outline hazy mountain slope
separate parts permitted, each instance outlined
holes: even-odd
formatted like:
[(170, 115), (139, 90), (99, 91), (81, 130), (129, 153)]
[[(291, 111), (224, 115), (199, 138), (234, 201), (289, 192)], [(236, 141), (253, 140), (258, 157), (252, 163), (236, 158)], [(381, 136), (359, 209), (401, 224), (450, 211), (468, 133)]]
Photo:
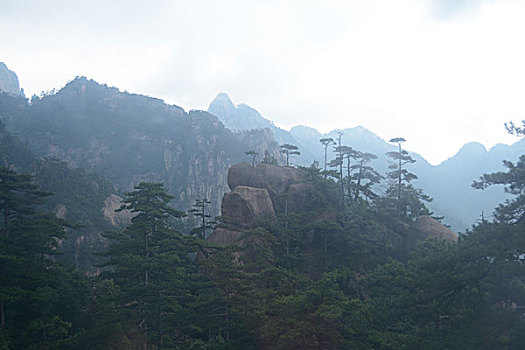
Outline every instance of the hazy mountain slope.
[(10, 95), (15, 96), (24, 96), (24, 91), (20, 87), (18, 78), (15, 72), (9, 70), (5, 63), (0, 62), (0, 93), (4, 92)]
[[(34, 171), (35, 168), (38, 162), (36, 157), (32, 153), (15, 135), (13, 135), (6, 130), (4, 125), (0, 121), (0, 166), (13, 170), (19, 173), (28, 173)], [(0, 94), (0, 109), (2, 105), (2, 100), (9, 97), (5, 94)]]
[[(420, 154), (409, 152), (416, 162), (410, 165), (409, 170), (417, 174), (419, 178), (414, 183), (435, 199), (428, 205), (436, 214), (445, 216), (445, 222), (457, 231), (463, 231), (471, 226), (481, 215), (490, 216), (496, 205), (504, 200), (506, 196), (502, 188), (490, 188), (484, 191), (477, 191), (471, 188), (471, 182), (484, 173), (503, 170), (502, 159), (516, 160), (519, 154), (525, 153), (525, 143), (519, 142), (511, 146), (499, 145), (488, 151), (481, 144), (467, 144), (453, 157), (437, 166), (432, 166)], [(319, 166), (324, 167), (324, 150), (319, 141), (323, 138), (330, 137), (336, 140), (339, 132), (342, 132), (342, 144), (350, 146), (358, 150), (374, 153), (379, 157), (371, 163), (382, 175), (388, 170), (389, 160), (385, 152), (396, 150), (396, 146), (387, 142), (362, 126), (332, 131), (324, 135), (312, 128), (304, 126), (295, 126), (289, 132), (278, 128), (254, 109), (244, 104), (236, 107), (226, 94), (219, 94), (210, 105), (209, 111), (219, 117), (226, 125), (234, 130), (253, 128), (267, 128), (271, 129), (279, 143), (291, 143), (300, 147), (301, 155), (294, 162), (300, 165), (309, 165), (315, 160), (319, 161)], [(333, 147), (328, 148), (328, 159), (334, 159)], [(379, 192), (385, 188), (384, 183), (378, 187)]]
[[(72, 168), (66, 163), (57, 159), (39, 159), (14, 135), (10, 133), (0, 123), (0, 166), (10, 168), (20, 174), (25, 173), (31, 174), (41, 190), (52, 192), (52, 196), (47, 197), (40, 209), (55, 213), (60, 217), (80, 225), (76, 230), (67, 230), (68, 239), (62, 243), (62, 250), (65, 254), (58, 258), (63, 261), (76, 266), (82, 270), (95, 272), (93, 264), (96, 260), (91, 253), (102, 250), (105, 241), (101, 237), (102, 233), (112, 228), (112, 224), (106, 219), (103, 211), (108, 198), (115, 198), (113, 185), (102, 176), (97, 174), (87, 173), (82, 169)], [(0, 111), (5, 111), (5, 104), (8, 100), (22, 102), (4, 94), (0, 98)]]
[[(471, 183), (484, 173), (502, 170), (504, 169), (502, 161), (506, 159), (516, 161), (520, 154), (525, 154), (525, 139), (512, 145), (498, 145), (487, 151), (483, 145), (476, 143), (467, 144), (455, 155), (438, 166), (432, 166), (420, 155), (410, 152), (416, 163), (409, 166), (409, 170), (417, 174), (419, 178), (415, 183), (435, 199), (428, 205), (436, 214), (445, 216), (445, 223), (450, 224), (455, 231), (464, 231), (480, 218), (483, 211), (485, 217), (489, 217), (495, 207), (507, 197), (502, 188), (490, 188), (483, 191), (476, 191), (471, 187)], [(361, 126), (343, 130), (342, 143), (361, 151), (372, 152), (379, 157), (371, 163), (375, 168), (383, 174), (387, 171), (388, 159), (384, 154), (397, 148), (391, 144)], [(327, 134), (321, 134), (314, 129), (302, 126), (291, 128), (291, 134), (313, 153), (317, 149), (316, 157), (320, 160), (324, 158), (323, 147), (319, 142), (319, 138), (328, 137), (337, 138), (337, 129)], [(333, 152), (329, 152), (329, 160), (334, 157)]]
[[(249, 147), (242, 137), (225, 128), (215, 116), (203, 111), (192, 111), (188, 113), (176, 106), (171, 106), (158, 99), (126, 93), (81, 77), (72, 81), (57, 93), (32, 101), (31, 105), (22, 105), (7, 112), (0, 111), (9, 130), (15, 132), (37, 156), (52, 156), (66, 161), (74, 167), (83, 167), (89, 172), (95, 172), (105, 175), (121, 192), (129, 190), (140, 181), (153, 181), (164, 182), (170, 193), (176, 197), (175, 205), (182, 209), (188, 209), (195, 199), (205, 197), (211, 200), (214, 215), (218, 213), (222, 195), (227, 188), (226, 177), (228, 168), (233, 164), (251, 160), (244, 153)], [(265, 144), (275, 156), (279, 156), (277, 147), (268, 134), (260, 132), (253, 135), (250, 142)]]
[[(476, 191), (470, 186), (473, 181), (483, 174), (504, 169), (502, 161), (506, 159), (516, 161), (519, 156), (525, 153), (525, 139), (510, 145), (498, 145), (487, 151), (483, 145), (476, 143), (467, 144), (455, 155), (438, 166), (432, 166), (421, 155), (411, 152), (412, 157), (418, 161), (409, 166), (409, 170), (417, 174), (419, 178), (415, 183), (435, 199), (428, 206), (438, 215), (444, 215), (446, 224), (450, 224), (455, 231), (463, 231), (471, 226), (484, 213), (485, 217), (489, 217), (495, 207), (507, 197), (502, 188), (490, 188), (483, 191)], [(373, 166), (383, 174), (387, 171), (388, 159), (384, 154), (397, 148), (361, 126), (343, 130), (342, 143), (361, 151), (371, 152), (377, 155), (378, 159), (372, 162)], [(323, 147), (319, 142), (319, 138), (328, 137), (337, 138), (337, 131), (333, 131), (327, 134), (321, 134), (314, 129), (302, 126), (291, 128), (291, 134), (313, 153), (317, 150), (316, 156), (319, 160), (323, 159)], [(329, 152), (329, 160), (334, 157), (333, 152)]]
[[(501, 188), (491, 188), (484, 191), (476, 191), (469, 185), (482, 174), (503, 169), (502, 164), (503, 159), (517, 159), (518, 155), (525, 152), (525, 148), (519, 142), (512, 146), (499, 145), (488, 151), (482, 146), (478, 147), (467, 145), (449, 160), (438, 166), (433, 166), (417, 153), (410, 152), (412, 156), (417, 162), (409, 166), (411, 171), (415, 173), (420, 177), (415, 183), (436, 199), (429, 205), (436, 215), (445, 215), (445, 221), (457, 231), (463, 231), (479, 218), (482, 212), (486, 216), (490, 214), (495, 206), (507, 197)], [(379, 157), (371, 163), (377, 170), (384, 174), (387, 170), (389, 161), (385, 153), (396, 149), (396, 146), (385, 141), (362, 126), (340, 130), (334, 130), (326, 134), (322, 134), (313, 128), (302, 126), (295, 126), (288, 132), (276, 127), (272, 122), (266, 119), (259, 113), (247, 105), (235, 106), (226, 94), (219, 94), (215, 100), (210, 104), (209, 112), (215, 114), (229, 127), (233, 129), (262, 128), (270, 128), (280, 143), (292, 143), (298, 146), (302, 154), (295, 162), (301, 165), (309, 165), (316, 159), (323, 168), (324, 151), (319, 139), (326, 137), (331, 137), (336, 141), (339, 131), (343, 131), (342, 144), (350, 146), (358, 150), (374, 153)], [(329, 147), (328, 159), (334, 159), (333, 147)]]
[(297, 157), (293, 159), (294, 164), (306, 166), (311, 164), (315, 158), (314, 154), (310, 153), (309, 148), (304, 145), (289, 132), (278, 127), (271, 121), (265, 118), (256, 110), (245, 104), (240, 104), (235, 106), (227, 94), (223, 93), (219, 93), (215, 99), (209, 105), (208, 112), (216, 116), (229, 130), (237, 131), (266, 128), (270, 129), (276, 142), (280, 144), (292, 144), (298, 146), (301, 153), (301, 157)]
[(420, 184), (427, 192), (435, 198), (435, 205), (444, 215), (457, 218), (463, 228), (469, 228), (474, 221), (481, 219), (482, 212), (485, 217), (490, 219), (493, 209), (507, 198), (502, 187), (493, 187), (482, 191), (473, 189), (470, 185), (484, 173), (505, 170), (502, 160), (509, 160), (515, 162), (521, 154), (525, 154), (525, 140), (521, 140), (511, 145), (498, 145), (489, 150), (479, 143), (470, 143), (463, 146), (458, 153), (441, 164), (421, 171)]

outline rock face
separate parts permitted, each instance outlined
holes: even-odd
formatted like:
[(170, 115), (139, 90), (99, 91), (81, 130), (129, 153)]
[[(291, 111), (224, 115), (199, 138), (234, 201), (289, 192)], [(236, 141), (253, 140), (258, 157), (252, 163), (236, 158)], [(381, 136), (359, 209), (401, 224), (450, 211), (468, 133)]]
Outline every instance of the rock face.
[(266, 189), (256, 188), (245, 186), (238, 186), (231, 192), (229, 192), (224, 195), (222, 203), (222, 214), (225, 223), (246, 228), (247, 228), (254, 224), (257, 219), (268, 218), (275, 218), (275, 214), (271, 199)]
[(436, 220), (429, 216), (422, 216), (418, 217), (409, 230), (406, 239), (406, 246), (408, 250), (413, 250), (416, 246), (418, 242), (424, 240), (428, 238), (433, 238), (442, 239), (446, 241), (453, 242), (457, 242), (458, 238), (456, 234), (448, 228)]
[(231, 167), (228, 172), (228, 185), (232, 190), (239, 186), (245, 186), (266, 189), (272, 201), (275, 210), (279, 210), (283, 209), (284, 196), (288, 191), (289, 187), (293, 184), (298, 183), (303, 181), (301, 172), (297, 169), (288, 167), (283, 167), (264, 164), (258, 164), (256, 168), (248, 164), (239, 164)]
[(304, 211), (315, 207), (317, 212), (315, 216), (320, 220), (328, 220), (335, 219), (335, 212), (326, 205), (326, 198), (312, 185), (308, 183), (304, 174), (300, 169), (263, 164), (259, 164), (255, 167), (244, 163), (232, 166), (228, 172), (228, 184), (231, 190), (224, 195), (221, 209), (225, 227), (217, 228), (208, 239), (212, 242), (219, 244), (227, 244), (238, 240), (241, 235), (241, 231), (255, 226), (260, 219), (276, 219), (276, 213), (284, 213), (285, 207), (288, 213)]
[(119, 196), (114, 194), (112, 194), (106, 198), (104, 202), (104, 206), (102, 209), (102, 211), (106, 220), (111, 223), (111, 225), (116, 227), (130, 224), (134, 214), (127, 210), (116, 212), (116, 210), (120, 208), (124, 200)]
[(197, 199), (207, 198), (211, 201), (210, 208), (212, 215), (219, 215), (222, 196), (228, 189), (226, 174), (231, 165), (250, 160), (245, 151), (254, 150), (262, 154), (264, 150), (279, 156), (279, 147), (269, 131), (257, 131), (246, 133), (234, 133), (226, 128), (215, 116), (203, 111), (187, 111), (154, 98), (122, 92), (117, 89), (105, 86), (83, 77), (79, 77), (69, 83), (58, 92), (33, 101), (29, 106), (23, 101), (22, 106), (0, 101), (0, 115), (4, 120), (7, 129), (16, 134), (37, 157), (51, 157), (67, 161), (73, 167), (80, 167), (89, 172), (102, 174), (113, 183), (119, 192), (126, 192), (142, 181), (163, 182), (175, 199), (174, 206), (181, 210), (188, 210)]
[(7, 66), (2, 62), (0, 62), (0, 92), (5, 92), (11, 95), (16, 96), (24, 96), (23, 90), (20, 88), (18, 79), (17, 75), (13, 71), (9, 70)]
[(245, 104), (234, 105), (234, 104), (226, 93), (219, 93), (215, 99), (211, 103), (208, 109), (208, 112), (218, 117), (221, 122), (229, 129), (235, 131), (246, 131), (256, 129), (267, 129), (272, 134), (274, 139), (280, 144), (286, 143), (296, 145), (301, 149), (301, 157), (294, 159), (299, 165), (307, 166), (311, 164), (315, 158), (307, 148), (303, 147), (299, 141), (293, 137), (290, 132), (278, 127), (271, 121), (262, 116), (257, 110)]
[(242, 232), (231, 229), (225, 228), (216, 228), (208, 238), (209, 241), (216, 244), (225, 246), (228, 245), (238, 244), (242, 244), (241, 240)]

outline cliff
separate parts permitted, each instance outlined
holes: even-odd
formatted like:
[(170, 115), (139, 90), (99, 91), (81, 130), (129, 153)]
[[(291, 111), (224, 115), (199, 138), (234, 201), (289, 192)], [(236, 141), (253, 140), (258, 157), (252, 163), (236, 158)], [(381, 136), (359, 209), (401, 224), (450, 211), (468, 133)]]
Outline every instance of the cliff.
[(219, 214), (221, 197), (228, 190), (226, 174), (232, 164), (250, 160), (245, 151), (254, 150), (262, 154), (266, 149), (275, 157), (280, 158), (279, 148), (268, 131), (260, 130), (248, 132), (234, 133), (226, 128), (215, 116), (203, 111), (186, 112), (181, 108), (150, 97), (122, 92), (115, 88), (102, 85), (83, 77), (78, 77), (56, 93), (33, 101), (30, 105), (21, 100), (18, 105), (0, 104), (0, 114), (8, 129), (18, 135), (38, 157), (54, 157), (65, 161), (73, 167), (81, 167), (88, 171), (102, 174), (115, 185), (117, 192), (123, 193), (132, 189), (134, 185), (142, 181), (163, 182), (175, 199), (174, 206), (181, 210), (188, 210), (197, 198), (208, 198), (211, 202), (212, 215)]
[(228, 185), (231, 191), (224, 194), (222, 202), (221, 209), (224, 225), (214, 230), (208, 239), (212, 242), (223, 245), (236, 243), (243, 230), (255, 227), (262, 220), (274, 220), (279, 215), (284, 215), (308, 212), (314, 210), (317, 215), (310, 215), (311, 221), (336, 220), (336, 211), (330, 203), (327, 193), (323, 194), (310, 183), (304, 170), (288, 167), (271, 165), (262, 163), (254, 167), (248, 164), (244, 163), (232, 166), (228, 172)]

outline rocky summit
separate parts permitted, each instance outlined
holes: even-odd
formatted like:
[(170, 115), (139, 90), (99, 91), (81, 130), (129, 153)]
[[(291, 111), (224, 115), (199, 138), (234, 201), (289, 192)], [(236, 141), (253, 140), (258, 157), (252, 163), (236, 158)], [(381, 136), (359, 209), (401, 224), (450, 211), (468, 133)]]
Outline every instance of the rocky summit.
[(24, 96), (23, 89), (20, 88), (18, 78), (15, 72), (9, 70), (5, 63), (0, 62), (0, 93), (4, 92), (13, 96)]

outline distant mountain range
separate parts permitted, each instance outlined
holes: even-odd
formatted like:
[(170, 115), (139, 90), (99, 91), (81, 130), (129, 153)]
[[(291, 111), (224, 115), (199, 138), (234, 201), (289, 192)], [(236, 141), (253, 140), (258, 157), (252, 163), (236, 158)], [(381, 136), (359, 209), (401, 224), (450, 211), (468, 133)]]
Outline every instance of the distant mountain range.
[[(435, 199), (428, 205), (436, 214), (445, 216), (444, 222), (449, 225), (456, 231), (464, 231), (483, 216), (489, 219), (494, 208), (508, 197), (502, 188), (489, 188), (483, 191), (474, 190), (470, 184), (484, 173), (504, 170), (503, 160), (517, 161), (518, 156), (525, 153), (525, 140), (520, 140), (512, 145), (499, 144), (488, 150), (481, 144), (475, 142), (466, 144), (452, 157), (436, 166), (430, 165), (420, 154), (409, 152), (417, 162), (411, 165), (409, 170), (417, 174), (419, 178), (415, 183)], [(275, 138), (280, 144), (290, 143), (298, 146), (302, 154), (293, 161), (299, 165), (308, 166), (315, 160), (319, 161), (321, 166), (324, 158), (324, 149), (318, 140), (329, 137), (336, 139), (339, 132), (342, 132), (342, 144), (350, 146), (357, 150), (374, 153), (379, 157), (371, 163), (378, 171), (384, 174), (388, 166), (388, 158), (386, 152), (396, 150), (396, 146), (389, 143), (362, 126), (333, 131), (323, 134), (315, 129), (303, 125), (296, 126), (287, 131), (278, 127), (271, 121), (263, 117), (259, 112), (245, 104), (234, 105), (226, 94), (221, 93), (210, 104), (208, 112), (214, 114), (231, 130), (242, 130), (254, 128), (269, 128), (273, 133)], [(329, 159), (334, 159), (334, 154), (330, 148)], [(404, 135), (391, 135), (395, 137)]]
[[(59, 91), (28, 102), (19, 86), (16, 74), (0, 63), (0, 91), (7, 92), (1, 100), (0, 118), (9, 132), (13, 133), (38, 157), (54, 157), (66, 161), (73, 167), (83, 167), (89, 172), (100, 173), (112, 182), (120, 194), (140, 181), (162, 181), (167, 185), (181, 209), (188, 209), (196, 198), (206, 197), (211, 199), (214, 213), (218, 214), (222, 194), (227, 190), (226, 173), (230, 165), (251, 159), (243, 153), (252, 149), (262, 154), (266, 149), (282, 163), (277, 144), (291, 143), (298, 146), (302, 155), (291, 160), (294, 165), (310, 166), (316, 160), (323, 166), (323, 148), (319, 141), (323, 137), (335, 137), (342, 131), (342, 143), (361, 151), (371, 152), (379, 156), (372, 164), (381, 174), (387, 170), (388, 160), (384, 153), (395, 149), (395, 145), (390, 144), (362, 126), (332, 131), (326, 134), (305, 126), (295, 126), (289, 131), (277, 127), (274, 123), (246, 104), (235, 105), (226, 94), (221, 93), (211, 102), (207, 112), (197, 111), (186, 112), (180, 107), (167, 105), (159, 99), (122, 92), (82, 77), (72, 81)], [(516, 161), (518, 156), (525, 153), (525, 141), (521, 140), (511, 145), (498, 145), (488, 150), (479, 143), (466, 144), (451, 158), (436, 166), (430, 165), (421, 155), (410, 153), (418, 161), (410, 166), (410, 170), (420, 176), (416, 184), (435, 199), (429, 206), (436, 214), (445, 216), (445, 222), (456, 231), (464, 231), (483, 215), (488, 218), (496, 206), (507, 198), (502, 188), (491, 188), (477, 192), (469, 186), (484, 173), (503, 170), (503, 159)], [(330, 149), (330, 159), (334, 156)]]

